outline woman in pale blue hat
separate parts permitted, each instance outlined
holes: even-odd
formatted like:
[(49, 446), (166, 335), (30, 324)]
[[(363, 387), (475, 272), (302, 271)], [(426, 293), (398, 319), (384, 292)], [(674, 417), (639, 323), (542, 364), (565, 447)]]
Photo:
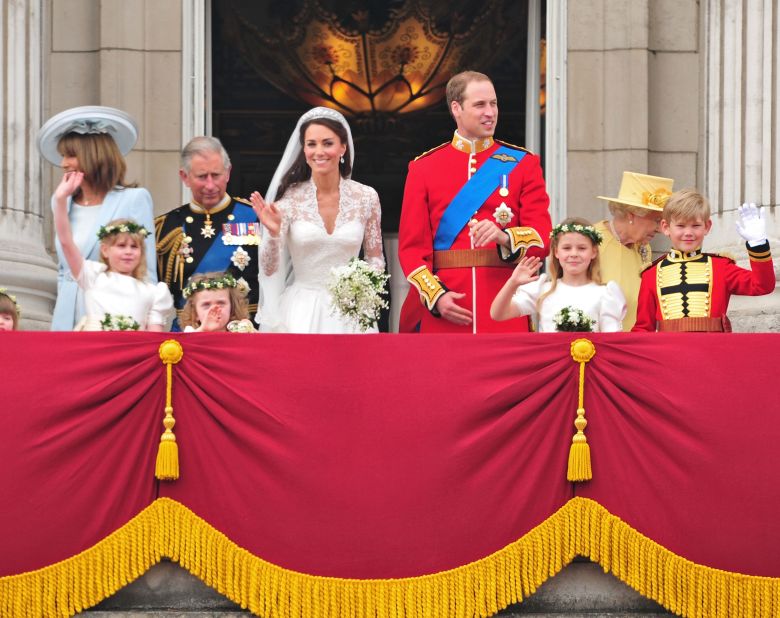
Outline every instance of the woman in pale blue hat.
[[(68, 199), (68, 214), (75, 241), (85, 259), (99, 261), (99, 243), (97, 235), (100, 227), (115, 219), (131, 219), (150, 231), (154, 229), (152, 200), (148, 190), (125, 182), (126, 164), (124, 157), (131, 151), (137, 140), (138, 134), (137, 126), (130, 116), (118, 109), (100, 106), (83, 106), (61, 112), (45, 123), (38, 135), (38, 146), (41, 153), (50, 163), (62, 168), (64, 173), (76, 171), (84, 172), (84, 180)], [(52, 323), (52, 330), (73, 330), (84, 315), (83, 295), (72, 275), (57, 241), (58, 267), (58, 293)], [(147, 271), (150, 282), (156, 282), (156, 259), (154, 234), (149, 234), (146, 240)]]

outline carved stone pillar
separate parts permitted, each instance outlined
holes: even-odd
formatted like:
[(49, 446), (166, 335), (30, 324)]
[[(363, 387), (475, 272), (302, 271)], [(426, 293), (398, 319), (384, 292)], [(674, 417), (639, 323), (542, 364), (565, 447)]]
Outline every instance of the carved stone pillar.
[[(780, 270), (780, 218), (776, 207), (780, 202), (780, 143), (775, 139), (780, 113), (776, 104), (780, 90), (780, 84), (775, 77), (780, 69), (780, 44), (776, 36), (780, 9), (774, 1), (730, 0), (726, 2), (702, 2), (706, 52), (705, 86), (706, 98), (703, 159), (704, 192), (710, 199), (713, 211), (713, 230), (705, 242), (706, 250), (732, 253), (742, 266), (749, 267), (743, 242), (735, 231), (736, 208), (743, 202), (754, 202), (767, 207), (768, 237), (773, 250), (776, 276)], [(780, 331), (780, 289), (771, 294), (760, 298), (732, 297), (730, 315), (736, 331)]]
[(36, 133), (41, 124), (42, 11), (43, 0), (0, 2), (0, 29), (4, 34), (0, 41), (0, 99), (6, 102), (0, 117), (0, 285), (16, 295), (22, 310), (22, 328), (34, 330), (49, 329), (56, 292), (56, 266), (47, 252), (44, 234), (44, 211), (46, 201), (41, 191), (41, 159), (35, 144)]

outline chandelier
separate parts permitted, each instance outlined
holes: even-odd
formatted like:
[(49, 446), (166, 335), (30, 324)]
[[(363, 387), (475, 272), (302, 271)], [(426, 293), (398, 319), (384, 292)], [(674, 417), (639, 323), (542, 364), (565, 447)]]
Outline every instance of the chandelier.
[(312, 105), (327, 105), (355, 117), (391, 117), (424, 109), (442, 100), (447, 80), (460, 69), (484, 67), (499, 54), (522, 20), (514, 16), (518, 3), (513, 0), (484, 0), (480, 3), (457, 1), (445, 3), (435, 0), (417, 0), (355, 3), (342, 0), (294, 0), (279, 4), (242, 0), (230, 0), (226, 13), (226, 39), (235, 41), (243, 56), (262, 77), (286, 94)]

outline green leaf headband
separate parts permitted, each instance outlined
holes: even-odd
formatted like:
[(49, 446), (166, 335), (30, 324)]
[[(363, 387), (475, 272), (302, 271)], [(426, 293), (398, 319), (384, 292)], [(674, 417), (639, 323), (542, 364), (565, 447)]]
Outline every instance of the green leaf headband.
[(576, 223), (557, 224), (552, 230), (550, 234), (551, 239), (555, 238), (557, 235), (565, 233), (578, 233), (589, 237), (595, 245), (600, 245), (603, 239), (602, 235), (592, 225), (584, 225)]
[(235, 288), (239, 285), (237, 281), (231, 274), (227, 273), (219, 277), (207, 278), (194, 281), (190, 280), (187, 286), (183, 289), (182, 294), (184, 298), (188, 298), (194, 293), (205, 290), (215, 290), (229, 288)]
[(6, 288), (0, 287), (0, 295), (3, 295), (9, 298), (14, 305), (17, 314), (17, 318), (21, 316), (21, 312), (20, 307), (15, 296), (9, 293)]
[(101, 226), (97, 234), (98, 239), (101, 240), (109, 236), (122, 233), (137, 234), (145, 238), (149, 235), (149, 231), (142, 225), (132, 222), (126, 222), (126, 223)]

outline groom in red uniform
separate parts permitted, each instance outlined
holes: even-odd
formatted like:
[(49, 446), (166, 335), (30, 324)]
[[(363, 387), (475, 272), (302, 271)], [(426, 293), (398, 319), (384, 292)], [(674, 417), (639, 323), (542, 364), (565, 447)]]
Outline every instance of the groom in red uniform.
[(527, 254), (542, 257), (547, 255), (551, 228), (548, 197), (538, 157), (522, 148), (492, 139), (498, 119), (497, 97), (491, 80), (482, 73), (467, 71), (456, 75), (446, 84), (447, 103), (457, 127), (452, 141), (426, 152), (410, 163), (405, 189), (399, 231), (399, 259), (411, 288), (401, 312), (400, 331), (443, 332), (481, 333), (529, 330), (527, 317), (501, 322), (492, 321), (489, 312), (490, 304), (511, 273), (515, 261)]

